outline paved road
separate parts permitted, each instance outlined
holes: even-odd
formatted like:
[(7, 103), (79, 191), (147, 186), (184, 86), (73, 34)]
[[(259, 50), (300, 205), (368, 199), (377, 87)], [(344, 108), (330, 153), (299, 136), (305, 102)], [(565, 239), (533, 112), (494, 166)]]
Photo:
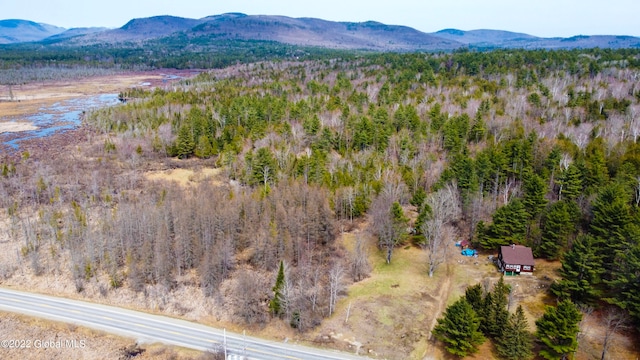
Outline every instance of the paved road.
[(228, 359), (258, 359), (262, 360), (289, 359), (306, 359), (313, 360), (348, 359), (361, 360), (366, 358), (347, 353), (320, 349), (292, 344), (280, 343), (234, 333), (186, 321), (108, 306), (80, 301), (41, 295), (0, 288), (0, 310), (25, 314), (60, 321), (73, 323), (83, 326), (134, 338), (141, 342), (157, 342), (205, 351), (216, 348), (224, 349), (225, 339)]

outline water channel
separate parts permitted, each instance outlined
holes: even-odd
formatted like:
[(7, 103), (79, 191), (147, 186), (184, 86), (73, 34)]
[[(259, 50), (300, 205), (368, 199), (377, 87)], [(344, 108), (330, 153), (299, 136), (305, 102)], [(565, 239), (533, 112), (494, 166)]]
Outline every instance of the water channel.
[[(90, 110), (102, 107), (115, 105), (119, 103), (118, 94), (102, 94), (98, 95), (88, 96), (65, 100), (40, 108), (37, 113), (23, 116), (18, 120), (22, 123), (28, 123), (37, 129), (18, 132), (12, 132), (0, 133), (0, 144), (3, 144), (13, 150), (18, 150), (20, 146), (20, 142), (25, 140), (44, 137), (60, 132), (74, 129), (80, 126), (82, 121), (82, 114)], [(0, 122), (13, 121), (17, 120), (14, 118), (9, 118), (3, 117), (0, 113)]]

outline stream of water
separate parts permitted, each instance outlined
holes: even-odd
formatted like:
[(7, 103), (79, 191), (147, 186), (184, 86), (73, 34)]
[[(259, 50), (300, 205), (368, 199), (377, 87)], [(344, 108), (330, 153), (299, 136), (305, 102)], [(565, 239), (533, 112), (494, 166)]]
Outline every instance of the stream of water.
[[(45, 137), (58, 132), (74, 129), (80, 126), (83, 112), (102, 107), (115, 105), (119, 103), (118, 94), (103, 94), (99, 95), (78, 98), (61, 101), (46, 107), (40, 108), (38, 113), (27, 115), (20, 119), (21, 122), (28, 122), (37, 127), (37, 129), (28, 131), (0, 134), (0, 142), (15, 150), (19, 150), (19, 143), (24, 140)], [(7, 120), (0, 116), (0, 121)]]

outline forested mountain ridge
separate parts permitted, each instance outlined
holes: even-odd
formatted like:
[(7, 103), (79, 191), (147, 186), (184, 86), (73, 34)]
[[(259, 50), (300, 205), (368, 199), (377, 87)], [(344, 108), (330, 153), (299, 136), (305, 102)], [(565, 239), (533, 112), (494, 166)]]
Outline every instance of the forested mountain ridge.
[(311, 18), (294, 18), (283, 16), (261, 15), (249, 15), (238, 13), (228, 13), (197, 19), (182, 18), (173, 16), (157, 16), (146, 18), (134, 19), (118, 29), (93, 29), (79, 36), (56, 37), (47, 38), (43, 34), (27, 37), (16, 37), (8, 22), (4, 27), (0, 22), (0, 38), (5, 38), (4, 43), (15, 43), (44, 40), (48, 43), (79, 46), (95, 44), (119, 44), (167, 38), (167, 42), (172, 42), (174, 38), (186, 38), (193, 42), (201, 42), (212, 38), (220, 40), (270, 41), (299, 46), (315, 46), (336, 49), (352, 49), (382, 51), (448, 51), (466, 47), (487, 49), (492, 48), (558, 49), (585, 48), (636, 48), (640, 46), (640, 38), (618, 34), (591, 36), (578, 35), (568, 38), (543, 38), (530, 35), (498, 30), (477, 30), (465, 31), (454, 29), (446, 29), (432, 33), (425, 33), (409, 27), (396, 25), (388, 25), (373, 21), (361, 22), (337, 22)]
[[(166, 296), (190, 289), (203, 298), (211, 315), (253, 327), (276, 321), (302, 332), (321, 325), (352, 283), (365, 280), (371, 271), (362, 246), (344, 247), (338, 236), (361, 224), (360, 236), (378, 247), (374, 254), (391, 270), (399, 250), (409, 247), (426, 254), (411, 265), (423, 270), (417, 282), (428, 284), (449, 272), (444, 246), (464, 237), (491, 255), (499, 245), (515, 243), (531, 246), (536, 257), (562, 263), (545, 300), (564, 304), (543, 313), (526, 305), (511, 318), (505, 313), (508, 293), (503, 285), (491, 292), (478, 286), (475, 297), (493, 306), (457, 303), (450, 313), (474, 314), (488, 308), (493, 313), (467, 317), (475, 328), (472, 345), (482, 341), (481, 330), (503, 349), (509, 349), (496, 324), (522, 327), (524, 314), (541, 319), (539, 341), (551, 342), (554, 317), (565, 314), (575, 321), (574, 302), (601, 311), (619, 309), (628, 328), (640, 325), (640, 214), (640, 87), (640, 53), (635, 49), (596, 50), (457, 52), (446, 54), (381, 54), (303, 61), (268, 61), (214, 70), (166, 87), (128, 89), (121, 94), (127, 104), (86, 114), (85, 122), (92, 141), (60, 150), (55, 162), (25, 154), (1, 164), (0, 201), (7, 230), (3, 246), (13, 246), (1, 272), (6, 280), (20, 275), (19, 268), (41, 276), (56, 275), (70, 280), (78, 293), (94, 287), (106, 295), (127, 289), (155, 304), (172, 307)], [(184, 187), (147, 179), (155, 167), (216, 168), (222, 180)], [(386, 331), (384, 343), (392, 344), (394, 352), (379, 349), (380, 356), (406, 358), (425, 333)], [(369, 313), (377, 328), (390, 329), (417, 321)], [(419, 296), (409, 305), (424, 312), (431, 296)], [(384, 341), (365, 345), (377, 351)]]
[(503, 48), (526, 49), (562, 49), (585, 48), (638, 48), (640, 45), (640, 38), (636, 37), (620, 35), (596, 35), (590, 36), (578, 35), (567, 38), (556, 37), (550, 38), (546, 38), (538, 37), (527, 34), (505, 31), (484, 29), (478, 30), (464, 31), (456, 29), (445, 29), (432, 34), (441, 38), (462, 43), (472, 48), (483, 49), (496, 49)]
[(190, 19), (167, 16), (162, 16), (133, 20), (120, 28), (73, 39), (69, 44), (82, 45), (101, 43), (110, 43), (115, 44), (130, 41), (156, 40), (172, 42), (174, 38), (186, 38), (195, 43), (208, 39), (231, 40), (271, 41), (300, 46), (314, 46), (339, 49), (362, 49), (382, 51), (395, 50), (405, 51), (418, 50), (450, 50), (458, 48), (461, 44), (424, 33), (408, 27), (381, 24), (376, 22), (353, 23), (329, 21), (311, 18), (293, 18), (282, 16), (257, 15), (251, 16), (238, 13), (230, 13), (197, 19)]
[(12, 19), (8, 19), (6, 20), (0, 20), (0, 44), (5, 44), (27, 42), (39, 41), (63, 32), (66, 29), (50, 25), (26, 20)]

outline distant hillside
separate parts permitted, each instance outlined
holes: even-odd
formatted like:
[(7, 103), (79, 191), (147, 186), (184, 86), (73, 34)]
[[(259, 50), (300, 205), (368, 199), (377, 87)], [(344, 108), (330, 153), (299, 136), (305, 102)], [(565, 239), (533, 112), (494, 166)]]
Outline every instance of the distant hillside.
[(485, 48), (501, 48), (550, 49), (597, 48), (635, 48), (640, 47), (640, 38), (629, 36), (604, 35), (588, 36), (581, 35), (568, 38), (542, 38), (522, 33), (518, 33), (498, 30), (485, 30), (487, 29), (466, 31), (455, 29), (445, 29), (431, 34), (438, 37), (459, 42), (472, 47)]
[(495, 48), (552, 49), (593, 48), (640, 48), (640, 37), (605, 35), (595, 36), (576, 36), (568, 38), (542, 38), (522, 33), (486, 29), (466, 31), (455, 29), (446, 29), (433, 33), (425, 33), (406, 26), (389, 25), (373, 21), (361, 22), (336, 22), (313, 18), (294, 18), (283, 16), (259, 15), (248, 15), (240, 13), (227, 13), (196, 19), (185, 18), (166, 15), (134, 19), (118, 29), (91, 28), (87, 29), (73, 29), (63, 32), (65, 29), (23, 20), (0, 20), (0, 43), (13, 43), (45, 40), (48, 44), (80, 45), (101, 44), (140, 43), (145, 41), (166, 39), (167, 43), (180, 43), (184, 42), (206, 46), (213, 40), (257, 40), (270, 41), (294, 45), (322, 47), (336, 49), (358, 49), (380, 51), (446, 51), (464, 47), (487, 49)]
[(75, 38), (72, 42), (79, 45), (98, 43), (117, 43), (158, 39), (166, 37), (181, 37), (195, 41), (199, 38), (207, 38), (242, 40), (257, 40), (272, 41), (295, 45), (323, 47), (341, 49), (363, 49), (388, 51), (399, 50), (403, 51), (418, 50), (450, 50), (463, 46), (460, 43), (437, 37), (421, 32), (409, 27), (388, 25), (376, 22), (353, 23), (343, 22), (335, 22), (311, 18), (293, 18), (282, 16), (251, 16), (239, 13), (228, 13), (197, 19), (192, 19), (164, 16), (132, 20), (121, 28)]
[(190, 29), (201, 23), (201, 20), (169, 16), (154, 16), (156, 17), (133, 19), (119, 29), (109, 30), (102, 32), (85, 36), (84, 42), (100, 42), (115, 43), (127, 41), (136, 41), (160, 38), (174, 33)]
[(206, 21), (185, 33), (189, 37), (197, 37), (205, 35), (232, 39), (276, 41), (289, 44), (344, 49), (395, 50), (419, 50), (454, 49), (463, 45), (457, 42), (433, 36), (405, 26), (388, 25), (371, 21), (359, 23), (345, 22), (335, 22), (312, 18), (293, 18), (281, 16), (250, 16), (235, 13), (205, 18)]
[(480, 45), (484, 44), (494, 46), (498, 46), (502, 44), (518, 42), (536, 42), (539, 38), (527, 34), (496, 30), (489, 30), (485, 29), (477, 30), (465, 31), (454, 29), (445, 29), (432, 34), (435, 36), (469, 45)]
[(640, 48), (640, 38), (636, 37), (628, 36), (600, 35), (594, 36), (576, 36), (568, 38), (542, 38), (536, 42), (521, 47), (526, 48), (564, 49), (585, 48), (610, 48), (614, 49), (625, 48)]
[(0, 20), (0, 44), (7, 44), (39, 41), (51, 36), (64, 32), (66, 29), (47, 24), (37, 23), (32, 21), (16, 19), (10, 19), (6, 20)]
[(46, 38), (44, 41), (49, 42), (53, 42), (60, 41), (80, 36), (91, 34), (100, 33), (108, 30), (108, 28), (96, 27), (89, 28), (72, 28), (60, 33)]

